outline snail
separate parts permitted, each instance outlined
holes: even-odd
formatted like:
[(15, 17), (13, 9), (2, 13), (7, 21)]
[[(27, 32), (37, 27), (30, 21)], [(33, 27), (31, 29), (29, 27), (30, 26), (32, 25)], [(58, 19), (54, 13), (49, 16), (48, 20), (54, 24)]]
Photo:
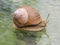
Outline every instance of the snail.
[(19, 30), (19, 28), (22, 29), (32, 31), (37, 31), (43, 29), (46, 25), (46, 21), (43, 21), (40, 15), (35, 8), (33, 8), (29, 6), (23, 6), (25, 7), (21, 7), (14, 11), (13, 16), (13, 21), (15, 25)]

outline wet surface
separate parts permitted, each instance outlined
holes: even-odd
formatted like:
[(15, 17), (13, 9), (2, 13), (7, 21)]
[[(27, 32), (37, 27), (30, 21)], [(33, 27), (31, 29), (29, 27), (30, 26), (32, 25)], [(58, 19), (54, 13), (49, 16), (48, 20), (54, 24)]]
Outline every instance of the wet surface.
[[(22, 5), (29, 5), (37, 9), (40, 14), (43, 20), (45, 20), (48, 14), (50, 14), (49, 18), (48, 18), (49, 22), (47, 24), (46, 28), (43, 30), (38, 32), (29, 32), (29, 31), (22, 31), (22, 30), (19, 31), (19, 30), (17, 30), (13, 28), (13, 21), (12, 21), (12, 15), (10, 13), (8, 13), (4, 10), (4, 11), (0, 11), (0, 45), (60, 45), (60, 36), (59, 36), (60, 35), (60, 16), (59, 15), (60, 15), (60, 0), (42, 0), (40, 1), (40, 0), (36, 0), (34, 1), (34, 0), (31, 1), (31, 0), (29, 1), (29, 0), (26, 0), (26, 1), (23, 0), (23, 1), (20, 0), (20, 1), (18, 0), (16, 1), (16, 0), (13, 0), (12, 4), (11, 4), (11, 12), (13, 12), (18, 7)], [(10, 8), (7, 8), (10, 9)], [(18, 3), (18, 2), (20, 2)], [(6, 1), (6, 0), (5, 0)], [(9, 3), (8, 3), (9, 4)], [(9, 7), (9, 6), (8, 6)], [(4, 11), (5, 11), (5, 12)], [(9, 12), (9, 11), (8, 12)], [(2, 12), (2, 13), (1, 12)]]

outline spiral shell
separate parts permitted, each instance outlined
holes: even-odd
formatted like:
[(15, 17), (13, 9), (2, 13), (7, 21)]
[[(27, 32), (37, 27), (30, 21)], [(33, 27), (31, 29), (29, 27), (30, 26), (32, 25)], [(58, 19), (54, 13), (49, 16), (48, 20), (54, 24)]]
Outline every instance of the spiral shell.
[(41, 21), (42, 23), (42, 20), (38, 12), (33, 8), (29, 6), (24, 6), (26, 7), (21, 7), (14, 11), (13, 18), (14, 24), (19, 27), (31, 25), (36, 25), (40, 23)]

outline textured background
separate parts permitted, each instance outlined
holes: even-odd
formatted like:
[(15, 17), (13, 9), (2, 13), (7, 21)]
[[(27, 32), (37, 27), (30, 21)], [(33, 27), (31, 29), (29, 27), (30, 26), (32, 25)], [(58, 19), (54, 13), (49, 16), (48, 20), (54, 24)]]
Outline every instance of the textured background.
[[(59, 16), (60, 15), (60, 0), (0, 0), (0, 45), (20, 45), (20, 44), (22, 45), (25, 45), (25, 42), (23, 43), (23, 41), (20, 41), (21, 43), (19, 44), (20, 43), (16, 44), (17, 41), (16, 41), (17, 40), (15, 36), (14, 29), (12, 28), (13, 26), (12, 25), (13, 25), (13, 22), (12, 22), (12, 13), (17, 7), (19, 7), (19, 6), (28, 5), (31, 6), (35, 8), (38, 10), (42, 18), (42, 19), (46, 19), (46, 17), (47, 15), (50, 14), (49, 19), (48, 18), (49, 21), (46, 28), (46, 31), (45, 32), (44, 31), (42, 33), (45, 33), (43, 35), (40, 34), (41, 35), (41, 38), (39, 38), (39, 41), (36, 44), (34, 44), (31, 42), (32, 44), (27, 44), (27, 45), (60, 45), (60, 36), (59, 35), (60, 35), (60, 16)], [(23, 44), (21, 44), (22, 42)], [(19, 41), (18, 42), (19, 42)]]

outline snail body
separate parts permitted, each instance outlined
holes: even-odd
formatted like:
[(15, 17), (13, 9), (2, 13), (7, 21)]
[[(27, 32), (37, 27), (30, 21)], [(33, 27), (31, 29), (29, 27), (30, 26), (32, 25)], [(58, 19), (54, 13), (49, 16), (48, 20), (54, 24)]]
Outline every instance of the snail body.
[(47, 18), (48, 20), (49, 14), (44, 22), (43, 19), (42, 21), (40, 14), (36, 11), (37, 10), (29, 6), (24, 6), (26, 7), (21, 7), (14, 11), (13, 16), (14, 27), (17, 29), (21, 29), (31, 31), (39, 31), (45, 28), (46, 25), (48, 21)]
[(19, 27), (27, 26), (32, 25), (36, 25), (42, 22), (41, 16), (40, 15), (34, 8), (27, 6), (23, 7), (18, 8), (15, 12), (14, 10), (13, 16), (13, 20), (15, 25)]

